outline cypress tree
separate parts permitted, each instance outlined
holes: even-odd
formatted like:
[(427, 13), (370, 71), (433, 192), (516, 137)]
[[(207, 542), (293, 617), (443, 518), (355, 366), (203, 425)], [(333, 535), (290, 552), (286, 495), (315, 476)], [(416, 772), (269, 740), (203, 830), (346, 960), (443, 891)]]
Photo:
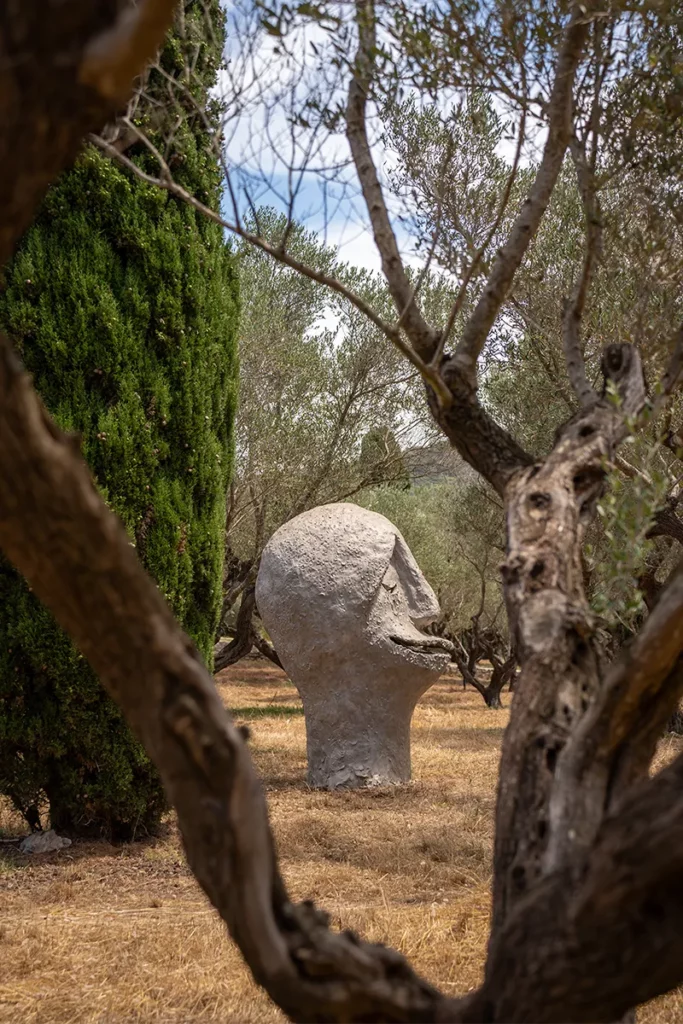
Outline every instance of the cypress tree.
[[(5, 274), (0, 301), (0, 323), (14, 341), (46, 405), (62, 428), (80, 433), (83, 452), (103, 497), (121, 518), (144, 564), (209, 663), (220, 609), (226, 493), (232, 465), (232, 430), (236, 393), (238, 302), (234, 263), (221, 229), (166, 193), (143, 183), (89, 147), (53, 188)], [(74, 834), (128, 838), (154, 828), (165, 806), (157, 773), (86, 662), (8, 563), (0, 566), (0, 789), (34, 828), (48, 804), (51, 827)], [(184, 4), (183, 17), (161, 52), (162, 67), (176, 76), (192, 61), (193, 73), (184, 101), (181, 92), (168, 110), (168, 84), (158, 72), (150, 73), (135, 119), (167, 153), (179, 182), (211, 205), (219, 202), (220, 176), (194, 103), (206, 105), (221, 60), (223, 20), (218, 0), (209, 4), (214, 30), (207, 32), (204, 0)], [(142, 165), (154, 158), (140, 143), (127, 154)], [(168, 125), (173, 121), (173, 138), (169, 146)]]

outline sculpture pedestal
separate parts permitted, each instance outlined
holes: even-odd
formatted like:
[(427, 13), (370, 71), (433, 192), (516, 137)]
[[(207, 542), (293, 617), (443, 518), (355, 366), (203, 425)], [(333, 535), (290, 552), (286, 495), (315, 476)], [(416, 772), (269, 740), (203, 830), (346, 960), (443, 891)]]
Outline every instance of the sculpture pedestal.
[(418, 692), (366, 693), (366, 699), (360, 704), (353, 690), (346, 690), (347, 698), (343, 697), (344, 690), (335, 689), (334, 694), (317, 691), (312, 695), (308, 686), (302, 694), (306, 726), (308, 771), (307, 780), (311, 787), (329, 789), (392, 785), (409, 782), (411, 776), (410, 731), (411, 719), (418, 699), (430, 684), (431, 680), (425, 685), (421, 685)]

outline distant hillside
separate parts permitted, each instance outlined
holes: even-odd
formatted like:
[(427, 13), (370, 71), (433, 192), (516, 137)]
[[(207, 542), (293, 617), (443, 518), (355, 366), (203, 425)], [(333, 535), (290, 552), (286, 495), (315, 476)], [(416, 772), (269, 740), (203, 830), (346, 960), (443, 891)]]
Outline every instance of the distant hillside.
[(446, 441), (438, 440), (434, 444), (420, 448), (415, 448), (404, 452), (404, 462), (409, 474), (411, 482), (414, 486), (428, 485), (456, 478), (467, 484), (476, 478), (476, 473)]

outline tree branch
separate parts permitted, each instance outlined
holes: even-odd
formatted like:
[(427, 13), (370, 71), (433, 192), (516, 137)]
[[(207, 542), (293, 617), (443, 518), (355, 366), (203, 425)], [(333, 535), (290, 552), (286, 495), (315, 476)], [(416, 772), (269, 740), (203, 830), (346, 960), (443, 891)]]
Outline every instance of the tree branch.
[(454, 660), (462, 677), (464, 682), (467, 683), (477, 690), (482, 697), (486, 700), (486, 687), (476, 678), (476, 672), (471, 670), (466, 659), (458, 651), (456, 642), (451, 653), (452, 660)]
[[(573, 418), (560, 430), (553, 450), (545, 462), (514, 475), (506, 490), (508, 554), (501, 570), (512, 635), (522, 671), (516, 683), (511, 719), (504, 737), (498, 792), (494, 890), (494, 931), (502, 925), (511, 911), (555, 864), (579, 857), (582, 848), (569, 833), (596, 834), (605, 804), (585, 802), (580, 816), (567, 804), (566, 814), (557, 809), (564, 788), (555, 781), (561, 756), (603, 688), (603, 653), (596, 635), (596, 623), (585, 595), (581, 552), (586, 528), (594, 516), (596, 503), (604, 485), (606, 464), (624, 435), (625, 417), (637, 414), (645, 399), (642, 369), (637, 350), (625, 344), (606, 348), (602, 362), (605, 375), (621, 398), (621, 404), (602, 399)], [(586, 758), (586, 788), (592, 794), (601, 784), (601, 766)]]
[(585, 251), (582, 272), (570, 299), (566, 301), (562, 319), (563, 335), (563, 345), (568, 376), (581, 408), (587, 408), (596, 400), (597, 396), (586, 375), (585, 361), (580, 339), (580, 327), (588, 291), (595, 264), (600, 255), (602, 235), (602, 224), (598, 199), (596, 193), (594, 169), (589, 166), (584, 148), (574, 135), (569, 144), (585, 211)]
[(502, 497), (509, 482), (520, 469), (532, 465), (533, 459), (504, 428), (499, 425), (480, 404), (476, 393), (453, 360), (443, 357), (440, 377), (450, 393), (450, 402), (448, 406), (439, 405), (428, 396), (432, 415), (461, 456), (487, 480), (498, 494)]
[(250, 653), (253, 644), (252, 639), (252, 617), (255, 605), (255, 585), (251, 583), (243, 590), (242, 599), (235, 626), (235, 635), (231, 641), (217, 644), (214, 650), (214, 672), (217, 673), (237, 662)]
[(514, 276), (536, 232), (548, 204), (563, 162), (564, 156), (572, 131), (573, 107), (573, 87), (577, 68), (583, 54), (590, 20), (585, 11), (592, 6), (575, 4), (573, 8), (558, 55), (554, 84), (547, 108), (548, 134), (542, 159), (529, 195), (513, 225), (508, 239), (496, 258), (484, 290), (464, 330), (456, 349), (455, 361), (472, 386), (476, 388), (476, 364), (491, 327), (512, 284)]
[(658, 509), (653, 518), (653, 524), (647, 534), (648, 538), (664, 537), (668, 537), (683, 545), (683, 521), (677, 514), (675, 510), (679, 502), (677, 498), (674, 498), (667, 502), (663, 508)]
[[(464, 1001), (446, 1001), (395, 952), (329, 930), (326, 917), (309, 903), (292, 905), (279, 874), (262, 793), (242, 737), (222, 709), (213, 681), (139, 562), (123, 527), (101, 500), (74, 442), (51, 422), (5, 340), (0, 338), (0, 545), (82, 650), (156, 762), (178, 817), (191, 869), (229, 927), (255, 978), (294, 1020), (349, 1021), (616, 1020), (628, 1007), (677, 983), (683, 974), (680, 920), (683, 909), (683, 765), (679, 761), (654, 780), (622, 793), (625, 727), (645, 707), (648, 744), (665, 696), (680, 690), (675, 653), (681, 644), (681, 573), (676, 578), (604, 689), (606, 698), (626, 692), (625, 707), (601, 726), (596, 739), (616, 766), (605, 785), (614, 814), (597, 828), (589, 854), (547, 877), (535, 875), (553, 769), (571, 733), (601, 698), (589, 613), (581, 590), (580, 541), (604, 479), (604, 462), (620, 438), (624, 417), (638, 413), (644, 397), (639, 357), (629, 346), (611, 346), (602, 362), (623, 400), (620, 408), (603, 401), (565, 426), (546, 465), (534, 466), (477, 404), (465, 375), (454, 373), (454, 410), (472, 423), (450, 424), (470, 459), (482, 461), (507, 499), (510, 547), (505, 567), (506, 593), (524, 667), (501, 770), (501, 792), (512, 801), (498, 810), (497, 872), (504, 876), (510, 913), (497, 915), (484, 989)], [(0, 128), (0, 259), (26, 225), (50, 178), (75, 154), (78, 138), (102, 121), (109, 108), (99, 93), (79, 82), (82, 48), (105, 31), (99, 4), (67, 0), (58, 5), (0, 5), (1, 95), (16, 98)], [(645, 748), (644, 727), (636, 721), (637, 751)], [(520, 851), (528, 870), (515, 872)]]
[(51, 423), (4, 338), (0, 342), (0, 546), (81, 649), (158, 766), (170, 802), (175, 806), (189, 864), (205, 892), (226, 922), (256, 980), (294, 1020), (433, 1019), (441, 998), (436, 990), (416, 976), (398, 953), (329, 931), (326, 917), (309, 903), (292, 905), (278, 871), (263, 795), (243, 738), (227, 717), (211, 679), (150, 578), (143, 571), (123, 527), (100, 498), (72, 439)]
[[(621, 1020), (628, 1010), (679, 984), (683, 960), (683, 932), (680, 927), (683, 912), (683, 757), (679, 757), (667, 770), (633, 788), (612, 816), (602, 824), (579, 881), (560, 871), (547, 878), (523, 901), (491, 945), (485, 983), (475, 998), (481, 1019), (497, 1022), (607, 1022)], [(529, 969), (529, 949), (534, 949), (533, 969)]]
[(628, 462), (625, 458), (618, 453), (615, 453), (613, 461), (615, 466), (623, 472), (626, 477), (630, 479), (638, 479), (648, 486), (652, 486), (653, 482), (650, 476), (644, 471)]
[(532, 317), (525, 308), (523, 303), (512, 293), (509, 298), (512, 308), (516, 310), (524, 322), (527, 333), (527, 337), (542, 368), (550, 385), (553, 386), (571, 414), (576, 406), (569, 390), (561, 381), (561, 374), (552, 347), (550, 347), (547, 355), (543, 350), (543, 346), (537, 340), (534, 334), (538, 334), (541, 338), (548, 333), (537, 320)]
[(683, 323), (672, 341), (670, 359), (659, 389), (659, 393), (655, 399), (654, 408), (655, 413), (661, 410), (666, 400), (673, 392), (679, 383), (683, 369)]
[(403, 337), (400, 329), (386, 321), (360, 296), (337, 279), (301, 262), (279, 247), (272, 245), (263, 238), (228, 220), (199, 200), (172, 179), (165, 162), (159, 155), (162, 174), (158, 177), (146, 173), (124, 154), (119, 152), (99, 135), (90, 134), (89, 141), (145, 182), (163, 189), (189, 205), (208, 218), (267, 254), (277, 261), (306, 277), (326, 286), (346, 299), (368, 318), (416, 368), (423, 378), (439, 397), (440, 402), (446, 407), (450, 402), (450, 394), (435, 370), (423, 361)]
[[(4, 265), (12, 254), (16, 241), (26, 229), (50, 182), (73, 158), (85, 133), (109, 120), (113, 112), (111, 104), (77, 81), (83, 52), (93, 38), (108, 28), (112, 9), (107, 5), (70, 4), (57, 19), (51, 4), (43, 0), (20, 9), (8, 4), (0, 4), (0, 43), (3, 51), (0, 66), (0, 135), (0, 265)], [(40, 73), (31, 75), (26, 69), (32, 59), (40, 62)], [(49, 128), (49, 146), (45, 138)]]
[(414, 349), (425, 363), (431, 359), (438, 345), (439, 333), (425, 321), (419, 308), (414, 290), (405, 271), (388, 213), (374, 163), (367, 135), (366, 110), (374, 72), (376, 39), (374, 0), (356, 0), (356, 22), (358, 30), (358, 46), (349, 87), (346, 115), (347, 137), (368, 212), (375, 242), (381, 258), (382, 269), (402, 324)]
[(265, 638), (261, 636), (257, 628), (254, 628), (253, 644), (262, 656), (270, 661), (284, 671), (284, 668), (275, 649)]
[[(159, 768), (169, 801), (175, 806), (190, 867), (229, 928), (257, 981), (294, 1020), (434, 1019), (442, 996), (413, 973), (399, 953), (329, 931), (326, 917), (309, 903), (292, 905), (278, 872), (263, 794), (244, 741), (224, 711), (212, 679), (155, 586), (142, 569), (123, 526), (100, 499), (73, 437), (63, 434), (48, 417), (5, 337), (0, 335), (0, 547), (83, 652)], [(108, 120), (113, 111), (108, 100), (79, 81), (83, 52), (94, 36), (106, 36), (111, 5), (69, 0), (0, 7), (0, 94), (13, 100), (0, 106), (0, 261), (6, 261), (17, 238), (29, 223), (49, 183), (75, 155), (84, 135)]]
[[(550, 806), (550, 838), (546, 854), (545, 871), (562, 868), (568, 850), (588, 849), (592, 843), (604, 809), (623, 788), (647, 769), (657, 741), (683, 690), (683, 566), (682, 562), (670, 579), (640, 631), (609, 670), (596, 700), (571, 736), (558, 761), (555, 784)], [(572, 832), (571, 842), (566, 842), (569, 828)]]
[(517, 141), (514, 158), (494, 221), (484, 240), (474, 254), (462, 281), (458, 292), (451, 308), (447, 322), (440, 334), (437, 348), (432, 360), (433, 365), (438, 366), (458, 315), (464, 303), (467, 293), (468, 286), (493, 238), (499, 227), (508, 205), (514, 183), (516, 179), (523, 145), (525, 137), (526, 119), (526, 109), (523, 109), (518, 126)]

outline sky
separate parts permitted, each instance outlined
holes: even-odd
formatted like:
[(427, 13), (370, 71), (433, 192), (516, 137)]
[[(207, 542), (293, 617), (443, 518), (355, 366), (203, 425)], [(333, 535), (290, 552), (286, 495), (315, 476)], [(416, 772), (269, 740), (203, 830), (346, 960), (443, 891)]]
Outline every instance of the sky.
[[(287, 114), (286, 63), (275, 51), (279, 40), (261, 32), (258, 43), (245, 58), (244, 47), (237, 44), (254, 12), (249, 0), (226, 3), (229, 21), (226, 55), (230, 70), (222, 73), (217, 92), (223, 100), (236, 94), (235, 83), (240, 82), (241, 91), (238, 102), (228, 108), (225, 151), (227, 166), (238, 169), (233, 181), (247, 183), (255, 205), (271, 205), (283, 211), (287, 210), (289, 165), (292, 161), (292, 129)], [(314, 159), (305, 161), (327, 169), (338, 165), (337, 180), (327, 185), (328, 203), (324, 205), (322, 176), (314, 173), (302, 174), (293, 217), (338, 248), (340, 259), (360, 267), (379, 272), (381, 262), (368, 226), (367, 217), (354, 170), (350, 167), (350, 152), (344, 134), (326, 134), (321, 139)], [(327, 31), (313, 24), (293, 44), (297, 59), (290, 66), (290, 93), (298, 105), (321, 81), (319, 71), (301, 74), (302, 57), (306, 52), (311, 59), (313, 46), (324, 46), (329, 39)], [(420, 264), (410, 250), (410, 241), (394, 220), (396, 234), (407, 264)], [(344, 97), (333, 72), (327, 85), (326, 105), (332, 100), (343, 102)], [(391, 159), (375, 138), (373, 149), (379, 173), (389, 164)], [(310, 141), (312, 132), (295, 128), (301, 158), (301, 151)], [(249, 208), (243, 191), (238, 202), (243, 213)], [(230, 218), (230, 198), (226, 197), (223, 214)], [(235, 20), (235, 27), (231, 30), (230, 18)]]
[[(315, 68), (314, 47), (322, 49), (329, 40), (328, 33), (318, 25), (309, 26), (292, 44), (294, 59), (288, 63), (277, 52), (278, 38), (256, 31), (257, 14), (251, 0), (225, 0), (228, 15), (227, 70), (222, 73), (217, 92), (227, 104), (225, 153), (242, 216), (249, 209), (247, 190), (255, 207), (266, 204), (287, 212), (292, 163), (322, 168), (339, 167), (336, 181), (326, 186), (327, 206), (324, 202), (324, 176), (304, 171), (295, 177), (297, 193), (293, 217), (337, 248), (341, 259), (359, 267), (378, 272), (382, 265), (371, 233), (344, 135), (324, 133), (313, 157), (301, 155), (313, 136), (305, 127), (293, 127), (286, 108), (301, 110), (301, 100), (317, 88), (326, 89), (323, 107), (332, 99), (344, 102), (337, 73)], [(395, 206), (390, 212), (398, 244), (406, 264), (418, 268), (423, 264), (412, 249), (411, 240), (400, 223), (396, 202), (385, 189), (385, 200)], [(374, 127), (373, 153), (379, 176), (385, 179), (393, 157), (380, 143), (378, 125)], [(506, 139), (498, 149), (511, 163), (516, 144)], [(229, 195), (225, 195), (223, 214), (233, 220)], [(255, 44), (251, 49), (243, 45), (250, 26)], [(535, 137), (536, 153), (542, 137)], [(344, 197), (335, 203), (335, 193)], [(530, 161), (527, 153), (521, 163)]]

